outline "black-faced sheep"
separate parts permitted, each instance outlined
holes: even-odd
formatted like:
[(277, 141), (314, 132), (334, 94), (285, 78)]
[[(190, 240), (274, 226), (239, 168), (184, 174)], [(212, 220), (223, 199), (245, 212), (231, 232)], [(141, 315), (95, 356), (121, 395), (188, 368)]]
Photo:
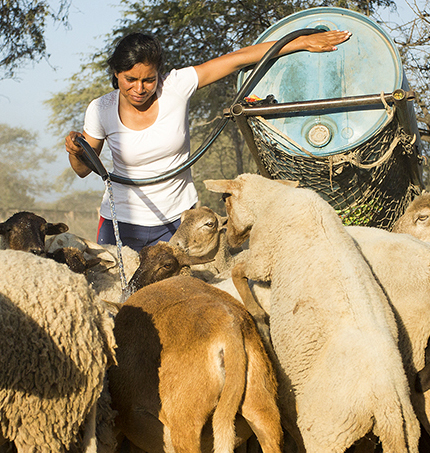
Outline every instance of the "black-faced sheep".
[(412, 201), (402, 216), (395, 223), (392, 231), (398, 233), (406, 233), (416, 237), (421, 240), (430, 242), (430, 193), (423, 193)]
[(5, 250), (0, 252), (0, 317), (2, 325), (0, 339), (0, 395), (1, 431), (4, 439), (14, 443), (19, 452), (54, 452), (63, 453), (75, 446), (79, 451), (96, 452), (95, 427), (96, 404), (102, 389), (106, 369), (110, 364), (115, 363), (113, 327), (113, 321), (98, 303), (84, 276), (75, 273), (54, 261), (21, 251)]
[[(232, 181), (205, 181), (206, 187), (215, 192), (224, 193), (228, 216), (227, 234), (231, 245), (236, 246), (249, 237), (249, 258), (244, 265), (246, 277), (255, 280), (271, 281), (271, 335), (276, 354), (284, 374), (280, 381), (283, 388), (280, 397), (282, 412), (286, 419), (297, 409), (297, 423), (302, 437), (296, 438), (300, 446), (301, 438), (308, 453), (343, 452), (355, 442), (371, 432), (378, 436), (385, 451), (417, 452), (420, 429), (409, 396), (409, 388), (398, 347), (397, 329), (394, 317), (385, 296), (364, 259), (333, 209), (317, 194), (307, 189), (297, 189), (287, 182), (272, 181), (257, 175), (242, 175)], [(292, 425), (286, 427), (296, 434)]]
[(147, 286), (130, 296), (116, 317), (115, 326), (118, 365), (109, 369), (109, 384), (114, 408), (118, 411), (116, 426), (136, 446), (152, 453), (162, 452), (166, 442), (166, 451), (180, 453), (211, 452), (212, 432), (207, 423), (212, 415), (213, 425), (214, 453), (233, 453), (235, 441), (234, 422), (238, 411), (256, 433), (264, 453), (280, 453), (281, 429), (276, 401), (276, 379), (252, 319), (242, 305), (226, 293), (192, 277), (176, 276)]
[(68, 226), (63, 223), (48, 223), (45, 219), (30, 212), (23, 211), (16, 213), (4, 222), (0, 223), (0, 249), (6, 249), (19, 250), (33, 253), (37, 255), (43, 255), (45, 251), (45, 239), (46, 235), (54, 235), (68, 231)]

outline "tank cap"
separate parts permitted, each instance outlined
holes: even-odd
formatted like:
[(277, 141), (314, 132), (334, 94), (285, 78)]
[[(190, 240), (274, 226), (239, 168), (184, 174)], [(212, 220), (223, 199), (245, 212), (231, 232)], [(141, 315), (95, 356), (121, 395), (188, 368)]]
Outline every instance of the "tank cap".
[(312, 146), (317, 147), (322, 147), (326, 145), (331, 139), (332, 135), (330, 129), (326, 125), (322, 124), (315, 125), (309, 130), (307, 139)]

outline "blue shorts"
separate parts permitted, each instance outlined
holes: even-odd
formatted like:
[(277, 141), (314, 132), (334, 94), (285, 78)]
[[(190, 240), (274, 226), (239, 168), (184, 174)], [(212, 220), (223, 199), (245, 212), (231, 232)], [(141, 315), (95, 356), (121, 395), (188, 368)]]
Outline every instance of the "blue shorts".
[[(159, 226), (150, 227), (131, 224), (123, 222), (118, 222), (119, 232), (122, 245), (127, 246), (139, 252), (144, 246), (153, 245), (160, 241), (164, 241), (168, 242), (175, 232), (181, 223), (180, 219), (175, 220), (177, 221)], [(97, 235), (97, 243), (101, 245), (105, 245), (109, 244), (116, 245), (116, 242), (112, 220), (105, 219), (101, 216), (100, 218)]]

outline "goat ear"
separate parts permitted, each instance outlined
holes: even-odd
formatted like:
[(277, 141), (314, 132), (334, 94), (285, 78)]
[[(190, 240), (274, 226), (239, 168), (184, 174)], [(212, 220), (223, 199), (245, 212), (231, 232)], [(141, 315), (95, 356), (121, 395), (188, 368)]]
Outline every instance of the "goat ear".
[(295, 188), (299, 186), (299, 181), (287, 180), (275, 180), (275, 181), (280, 183), (286, 186)]
[(66, 224), (62, 223), (46, 223), (45, 226), (45, 234), (48, 235), (53, 235), (62, 233), (66, 232), (70, 229), (69, 228)]
[(207, 180), (203, 181), (205, 185), (207, 190), (218, 193), (231, 193), (236, 189), (238, 188), (238, 182), (234, 180)]

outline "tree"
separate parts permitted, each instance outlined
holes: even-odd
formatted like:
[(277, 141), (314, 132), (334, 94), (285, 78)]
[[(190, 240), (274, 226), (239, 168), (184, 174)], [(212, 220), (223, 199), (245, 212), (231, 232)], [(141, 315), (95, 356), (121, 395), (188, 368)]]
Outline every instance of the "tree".
[[(430, 4), (429, 0), (410, 1), (406, 0), (406, 6), (410, 9), (402, 17), (401, 23), (384, 21), (379, 15), (379, 21), (383, 22), (385, 27), (388, 28), (400, 52), (407, 80), (411, 88), (415, 94), (415, 108), (417, 121), (421, 139), (423, 143), (424, 153), (427, 157), (430, 155), (430, 101), (428, 96), (430, 80), (429, 72), (430, 66)], [(430, 183), (430, 173), (427, 159), (424, 162), (424, 182), (427, 188)]]
[(58, 11), (54, 11), (47, 1), (21, 0), (1, 0), (0, 7), (0, 69), (4, 74), (0, 78), (9, 78), (14, 76), (17, 68), (26, 60), (38, 61), (43, 58), (48, 56), (46, 47), (45, 36), (44, 38), (47, 20), (59, 21), (65, 24), (67, 23), (68, 10), (71, 0), (60, 0), (59, 4)]
[(428, 89), (430, 80), (428, 72), (430, 68), (430, 16), (429, 12), (430, 4), (428, 0), (418, 2), (414, 1), (413, 3), (406, 2), (410, 9), (409, 19), (406, 23), (398, 24), (385, 24), (389, 28), (400, 50), (402, 57), (409, 84), (412, 86), (416, 94), (417, 105), (419, 109), (417, 117), (421, 127), (421, 138), (427, 142), (430, 142), (430, 102), (428, 98)]
[(45, 150), (38, 150), (37, 145), (37, 134), (21, 128), (13, 128), (4, 124), (0, 124), (0, 157), (2, 173), (0, 180), (0, 208), (7, 208), (31, 209), (34, 205), (35, 200), (34, 196), (40, 193), (45, 192), (50, 190), (51, 186), (46, 184), (47, 178), (40, 172), (41, 166), (44, 162), (50, 162), (54, 156)]

